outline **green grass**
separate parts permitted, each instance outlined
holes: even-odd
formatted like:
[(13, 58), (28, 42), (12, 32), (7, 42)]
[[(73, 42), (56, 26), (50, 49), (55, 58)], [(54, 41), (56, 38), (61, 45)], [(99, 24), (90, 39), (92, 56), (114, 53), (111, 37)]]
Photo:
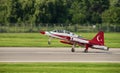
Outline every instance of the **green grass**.
[[(63, 46), (68, 47), (72, 45), (69, 45), (60, 43), (58, 39), (52, 39), (51, 43), (53, 44), (49, 45), (47, 44), (48, 38), (47, 36), (42, 35), (38, 33), (0, 33), (0, 45), (1, 47), (8, 46), (12, 47), (16, 46), (14, 47), (20, 47), (18, 46), (23, 47), (29, 47), (27, 46), (32, 47), (65, 47)], [(120, 33), (105, 33), (105, 44), (109, 47), (120, 48)], [(83, 36), (84, 37), (88, 39), (92, 39), (96, 34), (97, 33), (78, 33), (78, 34)]]
[(0, 63), (0, 73), (120, 73), (120, 63)]

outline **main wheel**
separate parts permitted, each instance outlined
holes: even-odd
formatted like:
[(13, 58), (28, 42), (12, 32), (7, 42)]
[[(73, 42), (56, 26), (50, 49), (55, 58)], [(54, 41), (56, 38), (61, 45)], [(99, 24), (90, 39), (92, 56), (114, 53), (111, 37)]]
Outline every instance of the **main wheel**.
[(75, 52), (75, 49), (73, 48), (72, 47), (71, 52)]
[(84, 50), (84, 53), (87, 53), (88, 51), (89, 50)]
[(109, 47), (107, 47), (107, 51), (109, 51)]

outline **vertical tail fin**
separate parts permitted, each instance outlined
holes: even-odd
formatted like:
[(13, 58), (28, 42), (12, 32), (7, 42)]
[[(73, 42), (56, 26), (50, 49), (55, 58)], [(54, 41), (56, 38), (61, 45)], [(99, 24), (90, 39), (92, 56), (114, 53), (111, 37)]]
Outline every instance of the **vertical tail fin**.
[(103, 31), (101, 31), (99, 32), (98, 33), (91, 41), (90, 39), (90, 43), (98, 45), (104, 45), (104, 32)]

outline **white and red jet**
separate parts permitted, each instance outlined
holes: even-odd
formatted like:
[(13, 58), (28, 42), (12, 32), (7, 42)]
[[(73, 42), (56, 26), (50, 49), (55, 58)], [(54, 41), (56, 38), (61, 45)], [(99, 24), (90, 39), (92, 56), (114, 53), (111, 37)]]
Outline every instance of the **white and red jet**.
[[(82, 38), (82, 37), (72, 33), (73, 32), (71, 32), (64, 30), (55, 30), (51, 31), (47, 32), (49, 31), (40, 31), (41, 34), (48, 35), (50, 37), (56, 38), (60, 39), (60, 42), (65, 44), (69, 44), (73, 46), (72, 47), (71, 51), (74, 52), (75, 52), (75, 49), (74, 49), (76, 45), (83, 46), (85, 46), (85, 48), (84, 52), (88, 52), (88, 49), (89, 47), (95, 49), (105, 50), (109, 50), (109, 48), (104, 45), (104, 32), (102, 31), (98, 32), (98, 33), (92, 40), (88, 40), (84, 38)], [(50, 39), (49, 37), (48, 44), (50, 44)]]

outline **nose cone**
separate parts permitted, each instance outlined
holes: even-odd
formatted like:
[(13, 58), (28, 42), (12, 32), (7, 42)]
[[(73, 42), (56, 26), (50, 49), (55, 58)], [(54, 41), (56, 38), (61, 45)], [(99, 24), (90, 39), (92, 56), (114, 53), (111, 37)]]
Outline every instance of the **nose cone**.
[(45, 31), (40, 31), (41, 34), (45, 34)]

